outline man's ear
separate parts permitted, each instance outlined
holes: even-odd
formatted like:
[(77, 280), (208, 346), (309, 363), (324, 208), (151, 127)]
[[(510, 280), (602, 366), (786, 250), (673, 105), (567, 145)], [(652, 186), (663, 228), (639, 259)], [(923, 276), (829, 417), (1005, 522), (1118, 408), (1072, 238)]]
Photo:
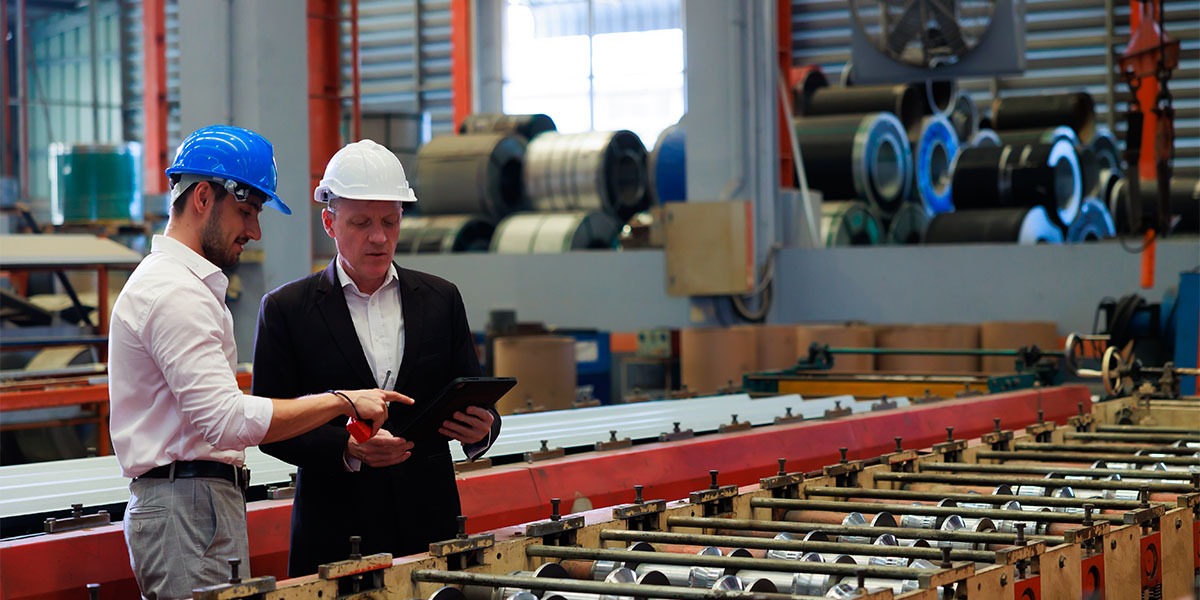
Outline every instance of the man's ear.
[(193, 186), (191, 202), (198, 213), (204, 213), (209, 205), (211, 205), (215, 197), (213, 182), (201, 182)]

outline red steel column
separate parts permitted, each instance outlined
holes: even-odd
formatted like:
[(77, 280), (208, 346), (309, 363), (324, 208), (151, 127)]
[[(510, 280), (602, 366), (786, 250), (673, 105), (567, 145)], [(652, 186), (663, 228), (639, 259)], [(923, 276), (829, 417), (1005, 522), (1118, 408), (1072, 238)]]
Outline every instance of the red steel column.
[(143, 53), (144, 83), (143, 92), (145, 173), (144, 189), (148, 193), (164, 193), (167, 189), (167, 182), (164, 173), (171, 159), (167, 135), (167, 121), (168, 117), (165, 39), (165, 0), (144, 0), (142, 5), (143, 15)]
[(326, 162), (341, 147), (340, 49), (340, 0), (307, 0), (307, 26), (308, 44), (310, 152), (310, 189), (315, 189), (323, 173)]
[(471, 46), (472, 25), (470, 21), (470, 0), (451, 0), (451, 37), (453, 124), (456, 128), (471, 112), (473, 97), (471, 54)]

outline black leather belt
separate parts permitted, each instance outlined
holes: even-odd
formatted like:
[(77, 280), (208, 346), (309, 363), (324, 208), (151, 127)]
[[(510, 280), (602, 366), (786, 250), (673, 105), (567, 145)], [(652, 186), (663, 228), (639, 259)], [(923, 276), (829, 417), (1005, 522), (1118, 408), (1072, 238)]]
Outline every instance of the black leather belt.
[(163, 478), (168, 479), (206, 477), (220, 478), (228, 481), (245, 491), (248, 487), (250, 476), (250, 469), (244, 466), (240, 467), (220, 462), (203, 460), (195, 461), (176, 461), (168, 465), (156, 467), (137, 478)]

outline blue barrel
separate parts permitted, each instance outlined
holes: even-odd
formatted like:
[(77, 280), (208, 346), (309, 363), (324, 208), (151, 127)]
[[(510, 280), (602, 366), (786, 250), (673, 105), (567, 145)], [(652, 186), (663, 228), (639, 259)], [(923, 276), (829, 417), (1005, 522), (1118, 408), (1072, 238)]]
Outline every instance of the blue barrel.
[(680, 123), (669, 127), (661, 133), (650, 156), (650, 168), (651, 188), (655, 191), (659, 202), (675, 202), (687, 200), (686, 179), (686, 166), (685, 133)]

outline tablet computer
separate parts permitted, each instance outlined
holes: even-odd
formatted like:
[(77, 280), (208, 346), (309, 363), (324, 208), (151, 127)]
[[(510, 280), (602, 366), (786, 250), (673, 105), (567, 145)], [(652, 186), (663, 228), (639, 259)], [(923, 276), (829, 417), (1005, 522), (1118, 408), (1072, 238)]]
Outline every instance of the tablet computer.
[(410, 408), (413, 412), (399, 431), (393, 433), (400, 437), (405, 437), (405, 432), (436, 432), (446, 420), (450, 420), (455, 412), (464, 411), (470, 406), (478, 406), (485, 409), (491, 409), (497, 401), (516, 385), (517, 381), (514, 377), (461, 377), (452, 381), (441, 390), (436, 398), (429, 402), (419, 402)]

